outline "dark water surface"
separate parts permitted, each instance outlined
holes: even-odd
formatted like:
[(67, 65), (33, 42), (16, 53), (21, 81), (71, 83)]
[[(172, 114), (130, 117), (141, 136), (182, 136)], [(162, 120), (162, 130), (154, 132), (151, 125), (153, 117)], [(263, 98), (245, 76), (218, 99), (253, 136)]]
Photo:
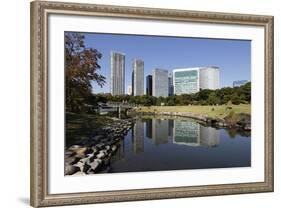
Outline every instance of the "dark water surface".
[(113, 157), (111, 161), (109, 172), (125, 172), (148, 171), (173, 170), (188, 169), (211, 168), (242, 167), (246, 167), (251, 166), (251, 138), (250, 133), (230, 131), (223, 129), (217, 129), (210, 127), (206, 127), (191, 119), (179, 118), (157, 118), (138, 118), (132, 129), (128, 133), (121, 142), (121, 146)]

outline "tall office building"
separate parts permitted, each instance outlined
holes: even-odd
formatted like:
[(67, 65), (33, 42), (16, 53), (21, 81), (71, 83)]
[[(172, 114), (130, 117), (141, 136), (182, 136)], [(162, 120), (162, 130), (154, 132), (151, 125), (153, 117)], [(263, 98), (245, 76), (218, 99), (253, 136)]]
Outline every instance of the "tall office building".
[(138, 59), (134, 59), (133, 62), (133, 73), (132, 77), (133, 93), (134, 96), (140, 95), (144, 95), (144, 63), (143, 61)]
[(124, 95), (125, 93), (125, 54), (117, 52), (113, 52), (112, 50), (111, 55), (111, 67), (110, 86), (110, 91), (113, 96), (116, 95)]
[(210, 89), (214, 90), (219, 88), (219, 68), (214, 66), (210, 66), (212, 67), (200, 67), (192, 68), (174, 69), (173, 72), (173, 76), (174, 94), (178, 95), (183, 94), (197, 93), (200, 89)]
[(132, 86), (130, 84), (127, 88), (127, 93), (128, 95), (132, 95)]
[(247, 80), (238, 80), (233, 82), (233, 87), (239, 87), (247, 83), (249, 81)]
[(148, 95), (152, 96), (152, 75), (148, 75), (147, 77), (146, 75), (146, 95)]
[(131, 82), (132, 90), (132, 94), (130, 95), (134, 95), (134, 71), (132, 71), (132, 75), (131, 79), (132, 83)]
[(168, 96), (172, 96), (173, 94), (173, 73), (170, 72), (168, 75)]
[(200, 68), (200, 74), (199, 72), (200, 78), (200, 89), (209, 89), (213, 90), (221, 88), (220, 87), (220, 71), (219, 67), (213, 66), (209, 66), (211, 67), (206, 67)]
[(167, 97), (168, 95), (168, 71), (163, 69), (159, 69), (157, 68), (153, 70), (152, 71), (152, 95), (156, 97)]

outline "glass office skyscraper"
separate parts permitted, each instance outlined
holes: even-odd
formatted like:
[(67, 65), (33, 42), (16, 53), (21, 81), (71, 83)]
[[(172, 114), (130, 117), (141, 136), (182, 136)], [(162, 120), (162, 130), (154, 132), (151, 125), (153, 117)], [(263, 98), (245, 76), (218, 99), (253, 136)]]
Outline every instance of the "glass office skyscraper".
[(219, 68), (217, 67), (195, 67), (197, 68), (192, 68), (174, 69), (173, 72), (173, 76), (174, 94), (178, 95), (185, 94), (195, 93), (199, 91), (201, 89), (218, 89), (219, 87)]
[(148, 95), (152, 96), (152, 75), (148, 75), (147, 77), (146, 75), (146, 95)]
[(168, 70), (161, 69), (155, 68), (157, 69), (152, 70), (152, 92), (153, 96), (158, 97), (167, 97), (168, 95)]
[(133, 95), (135, 96), (140, 95), (144, 95), (144, 63), (143, 61), (138, 59), (134, 59), (133, 62), (133, 73), (132, 77), (133, 85)]
[(176, 95), (185, 94), (195, 93), (199, 91), (199, 72), (197, 68), (192, 68), (190, 69), (178, 69), (173, 71), (174, 91), (174, 92)]
[(125, 54), (117, 52), (113, 52), (112, 50), (111, 55), (111, 66), (110, 85), (110, 91), (113, 96), (116, 95), (124, 95), (125, 93)]
[(220, 73), (219, 75), (220, 70), (219, 67), (213, 66), (209, 66), (211, 67), (204, 67), (200, 68), (199, 72), (200, 76), (199, 75), (200, 81), (199, 85), (200, 89), (209, 89), (213, 90), (221, 88), (220, 87)]
[(249, 81), (247, 80), (238, 80), (233, 82), (233, 87), (239, 87), (247, 83)]
[(174, 91), (173, 86), (173, 73), (170, 72), (168, 75), (168, 96), (172, 96), (174, 92), (172, 91)]

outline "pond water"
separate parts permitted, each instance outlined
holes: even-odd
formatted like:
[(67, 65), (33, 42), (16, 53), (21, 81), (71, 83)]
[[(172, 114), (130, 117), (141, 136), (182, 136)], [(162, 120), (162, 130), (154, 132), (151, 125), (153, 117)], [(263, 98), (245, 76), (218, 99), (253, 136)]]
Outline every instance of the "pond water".
[(109, 172), (113, 173), (120, 172), (153, 171), (191, 169), (216, 168), (243, 167), (247, 167), (251, 166), (251, 137), (249, 132), (237, 132), (234, 130), (218, 129), (204, 126), (191, 119), (167, 117), (160, 118), (156, 117), (148, 117), (144, 118), (138, 117), (132, 128), (120, 143), (120, 146), (115, 155), (112, 157)]

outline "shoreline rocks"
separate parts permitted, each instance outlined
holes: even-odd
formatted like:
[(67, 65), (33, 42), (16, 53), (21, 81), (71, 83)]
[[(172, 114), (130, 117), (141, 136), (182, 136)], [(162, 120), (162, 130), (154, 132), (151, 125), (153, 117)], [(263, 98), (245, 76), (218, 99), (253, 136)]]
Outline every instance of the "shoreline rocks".
[(119, 119), (113, 118), (114, 122), (100, 129), (95, 130), (92, 137), (86, 138), (84, 137), (80, 139), (80, 141), (65, 149), (65, 175), (81, 175), (97, 173), (99, 172), (108, 170), (112, 157), (118, 149), (120, 140), (126, 135), (131, 128), (133, 124), (133, 119)]

